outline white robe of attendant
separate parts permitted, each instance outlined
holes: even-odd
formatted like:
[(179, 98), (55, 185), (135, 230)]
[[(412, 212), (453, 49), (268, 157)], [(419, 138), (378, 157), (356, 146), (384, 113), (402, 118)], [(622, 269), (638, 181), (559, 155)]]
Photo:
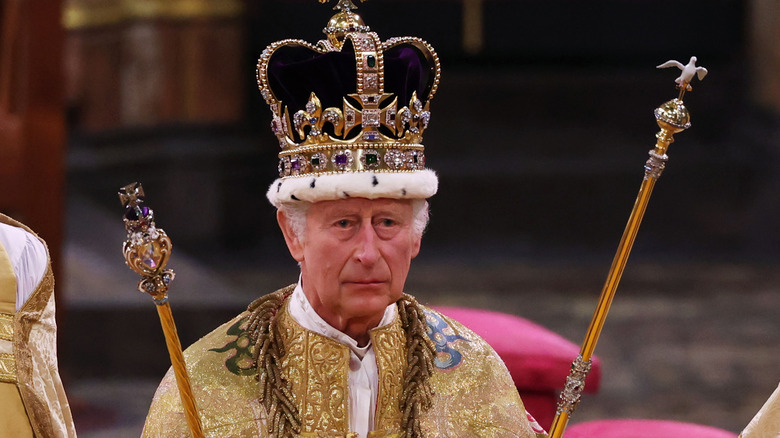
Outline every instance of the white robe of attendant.
[(6, 224), (0, 222), (0, 243), (5, 249), (8, 255), (17, 280), (16, 303), (16, 311), (20, 310), (30, 296), (37, 288), (45, 273), (48, 263), (48, 258), (44, 244), (34, 236), (23, 229)]

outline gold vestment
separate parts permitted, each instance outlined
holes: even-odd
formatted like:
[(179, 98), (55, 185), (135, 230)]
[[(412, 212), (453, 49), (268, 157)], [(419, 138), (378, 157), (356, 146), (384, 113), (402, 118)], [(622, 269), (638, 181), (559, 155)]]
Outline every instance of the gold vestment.
[[(428, 326), (428, 336), (436, 346), (435, 371), (430, 381), (434, 394), (432, 407), (419, 415), (426, 437), (512, 437), (535, 438), (520, 397), (503, 362), (487, 343), (461, 324), (431, 309), (423, 306)], [(245, 323), (250, 313), (244, 312), (193, 344), (184, 353), (206, 437), (268, 437), (267, 427), (268, 415), (258, 399), (260, 392), (252, 359), (252, 347)], [(300, 414), (303, 437), (349, 438), (353, 436), (348, 430), (348, 375), (350, 351), (347, 346), (300, 326), (289, 313), (286, 302), (279, 311), (277, 325), (286, 353), (282, 360), (282, 373), (292, 384), (293, 398)], [(397, 317), (392, 324), (369, 331), (379, 370), (379, 389), (374, 428), (369, 437), (402, 437), (399, 401), (404, 390), (403, 371), (406, 367), (405, 334)], [(189, 433), (173, 373), (170, 369), (155, 394), (142, 437), (188, 437)]]
[(780, 385), (778, 387), (751, 421), (745, 429), (741, 432), (740, 438), (760, 438), (764, 437), (768, 438), (773, 436), (777, 437), (780, 432)]
[[(5, 249), (0, 246), (0, 413), (0, 435), (19, 437), (33, 436), (40, 437), (75, 437), (76, 433), (69, 406), (58, 371), (56, 352), (56, 332), (54, 291), (54, 281), (50, 262), (40, 283), (21, 308), (16, 312), (16, 279)], [(0, 222), (21, 228), (33, 234), (28, 228), (0, 213)]]

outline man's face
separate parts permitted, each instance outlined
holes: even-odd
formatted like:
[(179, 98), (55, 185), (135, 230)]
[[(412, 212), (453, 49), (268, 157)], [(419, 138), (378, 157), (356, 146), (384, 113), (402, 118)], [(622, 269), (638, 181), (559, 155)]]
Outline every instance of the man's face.
[(343, 200), (318, 202), (311, 205), (307, 213), (305, 235), (302, 241), (293, 234), (283, 214), (279, 214), (279, 221), (292, 256), (301, 264), (303, 287), (309, 301), (320, 316), (336, 328), (341, 329), (351, 320), (367, 320), (375, 324), (380, 321), (387, 306), (401, 297), (411, 261), (419, 252), (421, 239), (413, 230), (413, 210), (411, 202), (407, 200), (351, 198)]

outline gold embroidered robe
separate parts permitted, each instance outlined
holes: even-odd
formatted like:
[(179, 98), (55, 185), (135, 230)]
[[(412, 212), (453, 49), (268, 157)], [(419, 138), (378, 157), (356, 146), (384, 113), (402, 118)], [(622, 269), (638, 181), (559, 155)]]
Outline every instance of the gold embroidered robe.
[[(430, 381), (434, 392), (433, 406), (421, 416), (422, 427), (427, 437), (535, 437), (522, 403), (504, 363), (487, 343), (461, 324), (433, 310), (423, 307), (428, 325), (428, 335), (436, 346), (436, 369)], [(184, 352), (206, 437), (267, 437), (267, 414), (258, 398), (259, 390), (251, 357), (252, 347), (244, 325), (249, 314), (244, 312), (196, 342)], [(350, 353), (347, 346), (302, 327), (290, 315), (285, 302), (277, 317), (285, 353), (282, 366), (283, 375), (292, 383), (294, 400), (301, 418), (303, 437), (352, 437), (348, 430), (348, 368)], [(393, 323), (369, 332), (377, 359), (379, 385), (374, 430), (368, 437), (400, 437), (401, 415), (399, 406), (403, 387), (403, 371), (406, 365), (405, 334), (397, 317)], [(169, 370), (156, 392), (144, 428), (142, 437), (187, 437), (189, 433), (173, 373)]]
[(739, 438), (767, 438), (780, 436), (780, 385), (778, 387), (751, 421), (741, 434)]
[[(45, 437), (75, 437), (76, 433), (67, 399), (59, 376), (56, 355), (56, 331), (53, 274), (49, 265), (39, 285), (19, 311), (16, 311), (16, 279), (5, 249), (0, 248), (0, 413), (0, 433), (4, 436), (24, 437), (28, 436)], [(0, 213), (0, 222), (24, 229), (33, 234), (28, 228)]]

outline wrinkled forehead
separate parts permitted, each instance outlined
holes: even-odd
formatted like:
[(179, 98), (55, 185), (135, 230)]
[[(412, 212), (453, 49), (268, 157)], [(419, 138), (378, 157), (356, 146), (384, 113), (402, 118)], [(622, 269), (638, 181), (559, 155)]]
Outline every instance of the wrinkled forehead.
[(377, 199), (357, 198), (344, 199), (315, 202), (309, 207), (307, 216), (311, 217), (324, 216), (352, 215), (365, 216), (372, 216), (380, 214), (391, 214), (411, 217), (413, 212), (412, 204), (412, 200), (406, 199), (397, 199), (381, 198)]

